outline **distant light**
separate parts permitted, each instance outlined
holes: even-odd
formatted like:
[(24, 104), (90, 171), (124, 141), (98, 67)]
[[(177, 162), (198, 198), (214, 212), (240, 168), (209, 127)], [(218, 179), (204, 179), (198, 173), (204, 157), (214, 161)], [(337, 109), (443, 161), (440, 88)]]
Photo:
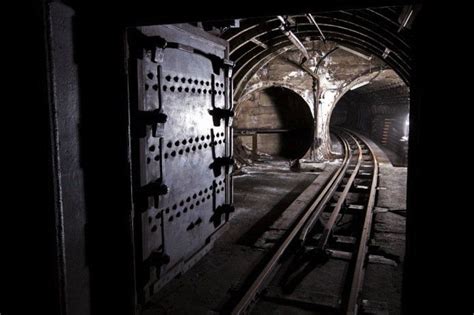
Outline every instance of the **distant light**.
[(406, 118), (405, 122), (404, 135), (401, 139), (401, 141), (408, 141), (409, 133), (409, 115), (407, 115)]
[(363, 81), (363, 82), (356, 84), (350, 88), (350, 90), (354, 90), (358, 88), (366, 85), (370, 83), (369, 81)]
[(338, 48), (342, 49), (357, 56), (362, 58), (366, 60), (370, 60), (372, 59), (372, 55), (368, 56), (362, 53), (347, 47), (346, 46), (338, 45)]

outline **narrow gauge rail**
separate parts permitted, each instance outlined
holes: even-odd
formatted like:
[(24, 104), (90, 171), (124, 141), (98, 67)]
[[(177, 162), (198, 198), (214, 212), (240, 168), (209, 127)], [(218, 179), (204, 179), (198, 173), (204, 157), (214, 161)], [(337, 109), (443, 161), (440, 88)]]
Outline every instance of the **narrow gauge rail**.
[[(243, 290), (237, 302), (233, 305), (231, 314), (243, 314), (249, 312), (261, 296), (265, 295), (266, 288), (282, 267), (282, 260), (296, 259), (302, 253), (311, 253), (314, 259), (329, 258), (343, 259), (349, 262), (343, 285), (344, 289), (334, 305), (328, 309), (338, 314), (360, 314), (361, 305), (360, 294), (363, 283), (366, 264), (376, 193), (378, 173), (378, 165), (377, 160), (371, 148), (358, 136), (347, 130), (338, 130), (337, 135), (341, 139), (344, 150), (344, 158), (340, 166), (329, 179), (321, 192), (317, 195), (293, 226), (273, 250), (270, 257), (264, 266)], [(338, 223), (345, 214), (352, 217), (351, 235), (344, 238), (351, 240), (352, 245), (351, 250), (341, 251), (330, 247), (336, 237)], [(327, 314), (328, 305), (320, 305), (312, 299), (307, 303), (317, 308), (322, 306)], [(348, 199), (351, 193), (356, 193), (359, 197), (356, 205)], [(326, 219), (322, 216), (326, 213)]]

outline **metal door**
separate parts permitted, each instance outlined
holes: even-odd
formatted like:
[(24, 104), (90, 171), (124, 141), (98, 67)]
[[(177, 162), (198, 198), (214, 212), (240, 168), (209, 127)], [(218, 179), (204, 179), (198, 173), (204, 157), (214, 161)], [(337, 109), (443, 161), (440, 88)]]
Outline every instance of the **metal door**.
[(163, 25), (129, 30), (127, 35), (129, 44), (128, 59), (131, 117), (131, 131), (134, 207), (134, 218), (138, 295), (141, 303), (145, 302), (149, 297), (170, 280), (190, 267), (209, 250), (218, 233), (229, 219), (229, 213), (233, 211), (232, 202), (232, 180), (229, 174), (233, 163), (230, 123), (233, 115), (232, 106), (232, 63), (228, 59), (228, 47), (227, 42), (189, 25)]

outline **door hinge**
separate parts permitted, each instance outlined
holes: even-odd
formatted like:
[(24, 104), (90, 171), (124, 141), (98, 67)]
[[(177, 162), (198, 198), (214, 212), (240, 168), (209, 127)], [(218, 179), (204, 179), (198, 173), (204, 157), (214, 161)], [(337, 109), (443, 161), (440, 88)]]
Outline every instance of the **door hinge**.
[(152, 266), (158, 269), (163, 265), (165, 265), (169, 263), (170, 261), (170, 256), (167, 254), (159, 250), (153, 250), (148, 259), (149, 266)]
[(210, 164), (210, 168), (213, 170), (215, 178), (221, 175), (222, 171), (222, 167), (225, 167), (225, 174), (229, 174), (230, 167), (234, 165), (234, 161), (233, 157), (215, 157), (213, 163)]
[[(213, 222), (214, 226), (217, 227), (222, 223), (222, 215), (225, 215), (226, 220), (230, 219), (229, 218), (229, 214), (235, 211), (235, 207), (233, 205), (229, 204), (221, 204), (220, 206), (216, 207), (214, 206), (213, 214), (210, 219), (210, 222)], [(214, 198), (214, 203), (215, 205), (215, 196)]]
[(159, 63), (163, 62), (163, 50), (168, 46), (168, 42), (163, 38), (159, 36), (147, 36), (135, 29), (134, 29), (129, 32), (129, 42), (133, 48), (132, 52), (133, 56), (139, 59), (143, 59), (144, 55), (144, 51), (152, 53), (150, 58), (152, 62)]
[(137, 111), (138, 128), (139, 126), (138, 135), (140, 137), (146, 136), (146, 126), (152, 126), (152, 136), (156, 138), (156, 132), (158, 128), (158, 124), (166, 123), (168, 116), (161, 111), (161, 109), (157, 109), (152, 111)]
[(231, 117), (234, 117), (234, 111), (230, 109), (224, 109), (215, 107), (215, 108), (208, 110), (209, 114), (212, 115), (214, 126), (219, 127), (220, 125), (220, 121), (223, 119), (225, 121), (225, 125), (227, 126)]
[(154, 199), (154, 206), (158, 208), (158, 200), (160, 195), (166, 195), (169, 191), (169, 187), (165, 184), (163, 183), (161, 178), (156, 180), (141, 187), (140, 192), (142, 196), (146, 198), (149, 197), (153, 197)]

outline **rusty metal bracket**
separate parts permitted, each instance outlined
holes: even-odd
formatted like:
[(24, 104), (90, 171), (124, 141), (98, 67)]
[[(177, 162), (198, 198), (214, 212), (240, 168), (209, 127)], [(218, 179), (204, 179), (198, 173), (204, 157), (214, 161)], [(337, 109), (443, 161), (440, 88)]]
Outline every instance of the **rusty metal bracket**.
[[(229, 104), (231, 102), (228, 98), (229, 94), (226, 94), (225, 103), (225, 108), (219, 108), (215, 106), (215, 93), (216, 95), (215, 87), (215, 77), (213, 74), (211, 77), (212, 94), (211, 97), (211, 103), (212, 109), (208, 110), (209, 113), (212, 117), (214, 126), (219, 127), (221, 120), (224, 120), (226, 126), (228, 126), (231, 118), (234, 117), (234, 112)], [(229, 79), (232, 75), (232, 70), (235, 65), (233, 61), (224, 58), (219, 60), (223, 63), (219, 65), (225, 69), (225, 74)], [(228, 93), (229, 84), (227, 79), (225, 83), (226, 85), (226, 93)]]
[(156, 132), (159, 124), (165, 123), (168, 117), (166, 114), (162, 113), (160, 109), (157, 109), (152, 111), (137, 111), (137, 119), (140, 123), (138, 125), (139, 128), (138, 133), (138, 137), (142, 137), (146, 136), (146, 126), (152, 126), (152, 136), (156, 138)]
[(138, 211), (144, 212), (148, 210), (149, 204), (148, 197), (153, 197), (154, 207), (158, 209), (159, 197), (161, 195), (166, 195), (169, 191), (169, 187), (163, 183), (164, 176), (163, 167), (163, 153), (162, 155), (164, 145), (163, 142), (163, 137), (159, 137), (159, 153), (160, 151), (158, 162), (159, 160), (159, 171), (160, 177), (157, 179), (137, 189), (137, 207)]
[(219, 226), (222, 222), (222, 215), (226, 215), (225, 219), (228, 220), (229, 218), (229, 214), (235, 211), (235, 207), (233, 205), (224, 203), (218, 206), (216, 204), (216, 189), (217, 185), (215, 181), (213, 181), (213, 214), (210, 219), (211, 220), (208, 221), (213, 223), (215, 227)]
[(158, 207), (158, 199), (160, 195), (164, 195), (168, 193), (169, 189), (167, 185), (166, 185), (162, 182), (162, 178), (160, 178), (156, 180), (143, 186), (142, 186), (140, 191), (143, 196), (146, 197), (150, 197), (150, 196), (154, 198), (154, 201), (155, 207)]
[(220, 176), (222, 172), (222, 167), (225, 167), (225, 174), (228, 174), (229, 172), (230, 167), (234, 164), (234, 160), (233, 157), (218, 157), (216, 158), (215, 158), (213, 163), (210, 164), (209, 168), (213, 170), (215, 178), (216, 177)]
[(225, 123), (226, 127), (229, 123), (230, 118), (234, 117), (234, 111), (230, 109), (224, 109), (215, 107), (215, 108), (208, 110), (209, 114), (212, 115), (214, 126), (219, 127), (220, 125), (220, 121), (224, 119)]
[[(214, 73), (219, 74), (221, 69), (226, 69), (229, 77), (232, 75), (232, 70), (235, 65), (235, 63), (229, 59), (222, 58), (214, 54), (208, 53), (194, 47), (175, 42), (170, 42), (159, 36), (147, 36), (137, 30), (132, 30), (129, 36), (132, 44), (146, 51), (151, 51), (151, 60), (156, 63), (162, 62), (162, 51), (167, 48), (172, 48), (200, 55), (205, 57), (211, 61), (213, 70)], [(143, 56), (143, 51), (136, 51), (136, 57), (141, 59)]]
[(214, 141), (215, 137), (213, 128), (211, 130), (212, 156), (214, 160), (210, 165), (209, 168), (213, 170), (215, 178), (216, 177), (220, 176), (222, 172), (221, 168), (225, 166), (225, 174), (229, 174), (230, 167), (235, 163), (234, 159), (232, 156), (228, 157), (216, 157)]
[(162, 58), (158, 58), (160, 54), (164, 49), (168, 48), (172, 48), (177, 49), (191, 53), (197, 54), (205, 57), (211, 61), (213, 70), (214, 73), (219, 74), (221, 69), (231, 69), (234, 67), (235, 63), (229, 59), (223, 58), (211, 53), (207, 53), (201, 50), (188, 45), (183, 44), (175, 42), (168, 42), (163, 38), (159, 36), (147, 36), (142, 33), (138, 31), (135, 31), (132, 36), (132, 40), (140, 47), (147, 51), (151, 51), (152, 55), (151, 60), (158, 63), (162, 61)]
[(162, 69), (161, 65), (157, 65), (157, 80), (158, 86), (157, 90), (158, 104), (158, 108), (154, 110), (150, 111), (139, 111), (136, 113), (137, 127), (137, 137), (146, 137), (146, 126), (152, 126), (152, 136), (156, 137), (157, 130), (158, 128), (158, 124), (163, 124), (167, 122), (168, 117), (163, 111), (163, 102), (161, 92), (161, 83)]
[(163, 251), (159, 250), (154, 250), (150, 255), (148, 259), (149, 266), (153, 266), (157, 268), (157, 269), (164, 265), (168, 264), (170, 261), (170, 256), (164, 253)]
[(216, 214), (217, 213), (226, 214), (231, 213), (235, 211), (235, 207), (233, 205), (227, 204), (223, 204), (219, 206), (215, 209)]
[(163, 38), (159, 36), (147, 36), (135, 29), (132, 29), (129, 34), (129, 41), (132, 47), (136, 47), (132, 52), (135, 58), (142, 59), (144, 56), (143, 51), (151, 51), (151, 60), (156, 63), (162, 62), (162, 51), (168, 46), (168, 42)]
[(224, 68), (225, 69), (227, 73), (227, 77), (230, 78), (232, 77), (233, 69), (235, 66), (235, 62), (229, 59), (224, 59), (226, 58), (222, 59), (222, 68)]
[(214, 213), (211, 218), (209, 222), (213, 222), (216, 227), (220, 225), (222, 221), (222, 215), (226, 215), (226, 220), (228, 219), (228, 215), (233, 212), (235, 211), (235, 207), (233, 205), (227, 204), (222, 204), (214, 209)]

